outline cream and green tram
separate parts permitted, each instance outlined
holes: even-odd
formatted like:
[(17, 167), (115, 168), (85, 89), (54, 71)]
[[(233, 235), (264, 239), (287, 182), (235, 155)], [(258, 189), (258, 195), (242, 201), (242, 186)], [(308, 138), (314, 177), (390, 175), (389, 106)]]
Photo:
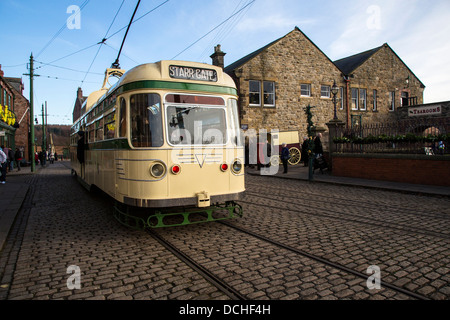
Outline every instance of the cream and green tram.
[[(116, 200), (115, 217), (124, 224), (138, 228), (172, 226), (233, 218), (242, 215), (242, 207), (234, 201), (241, 199), (245, 190), (244, 179), (244, 150), (240, 134), (237, 101), (237, 91), (233, 80), (218, 67), (199, 63), (179, 61), (159, 61), (161, 62), (140, 65), (126, 72), (108, 68), (102, 89), (91, 94), (84, 103), (81, 110), (82, 114), (72, 127), (71, 142), (71, 154), (72, 172), (88, 189), (95, 186)], [(109, 75), (119, 76), (117, 83), (106, 89)]]

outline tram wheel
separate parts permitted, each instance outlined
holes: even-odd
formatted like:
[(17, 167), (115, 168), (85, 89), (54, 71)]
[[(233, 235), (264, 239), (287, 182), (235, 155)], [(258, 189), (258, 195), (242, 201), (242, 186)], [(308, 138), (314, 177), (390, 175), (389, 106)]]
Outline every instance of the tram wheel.
[(290, 165), (295, 165), (299, 163), (301, 159), (301, 153), (299, 149), (295, 147), (291, 147), (289, 150), (290, 155), (290, 159), (288, 161)]

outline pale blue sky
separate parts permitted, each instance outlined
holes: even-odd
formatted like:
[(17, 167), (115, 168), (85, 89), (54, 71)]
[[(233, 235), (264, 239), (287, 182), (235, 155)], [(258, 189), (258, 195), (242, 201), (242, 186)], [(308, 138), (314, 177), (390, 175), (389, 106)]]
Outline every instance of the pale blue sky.
[[(426, 86), (425, 103), (450, 100), (450, 66), (448, 59), (450, 48), (450, 0), (336, 0), (332, 1), (270, 0), (141, 0), (135, 19), (149, 13), (131, 26), (120, 60), (121, 67), (127, 70), (138, 64), (173, 59), (211, 63), (210, 56), (215, 45), (221, 44), (227, 65), (299, 27), (330, 59), (335, 60), (388, 43)], [(6, 77), (22, 77), (25, 87), (24, 95), (29, 99), (29, 77), (22, 75), (28, 72), (26, 65), (32, 51), (36, 62), (36, 73), (42, 76), (35, 79), (35, 114), (40, 114), (41, 105), (46, 101), (48, 105), (48, 122), (54, 124), (71, 124), (72, 114), (77, 88), (81, 86), (85, 95), (101, 87), (104, 71), (115, 61), (125, 29), (108, 38), (128, 23), (138, 0), (0, 0), (0, 15), (2, 19), (0, 62)], [(72, 14), (67, 12), (71, 5), (82, 7), (79, 29), (68, 29), (66, 21)], [(122, 7), (107, 35), (106, 34), (122, 2)], [(97, 45), (106, 35), (106, 45)], [(92, 62), (90, 73), (86, 74)], [(148, 12), (160, 5), (158, 9)], [(98, 57), (94, 59), (99, 48)]]

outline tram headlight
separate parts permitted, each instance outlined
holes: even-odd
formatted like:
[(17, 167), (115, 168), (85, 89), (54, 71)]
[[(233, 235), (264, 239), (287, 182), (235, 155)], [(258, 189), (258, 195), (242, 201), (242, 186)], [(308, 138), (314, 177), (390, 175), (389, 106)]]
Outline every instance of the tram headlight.
[(235, 160), (232, 165), (232, 171), (237, 174), (238, 173), (240, 173), (242, 169), (242, 164), (240, 160)]
[(154, 163), (150, 168), (150, 173), (153, 177), (157, 178), (161, 178), (165, 173), (166, 170), (164, 165), (160, 163)]

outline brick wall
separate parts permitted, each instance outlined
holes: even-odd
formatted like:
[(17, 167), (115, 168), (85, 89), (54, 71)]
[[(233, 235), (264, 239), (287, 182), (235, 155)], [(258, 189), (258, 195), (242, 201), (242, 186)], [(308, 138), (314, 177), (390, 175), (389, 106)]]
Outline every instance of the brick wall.
[(338, 176), (388, 181), (418, 184), (444, 186), (450, 186), (450, 157), (426, 156), (419, 155), (415, 156), (397, 155), (345, 155), (333, 154), (333, 175)]

